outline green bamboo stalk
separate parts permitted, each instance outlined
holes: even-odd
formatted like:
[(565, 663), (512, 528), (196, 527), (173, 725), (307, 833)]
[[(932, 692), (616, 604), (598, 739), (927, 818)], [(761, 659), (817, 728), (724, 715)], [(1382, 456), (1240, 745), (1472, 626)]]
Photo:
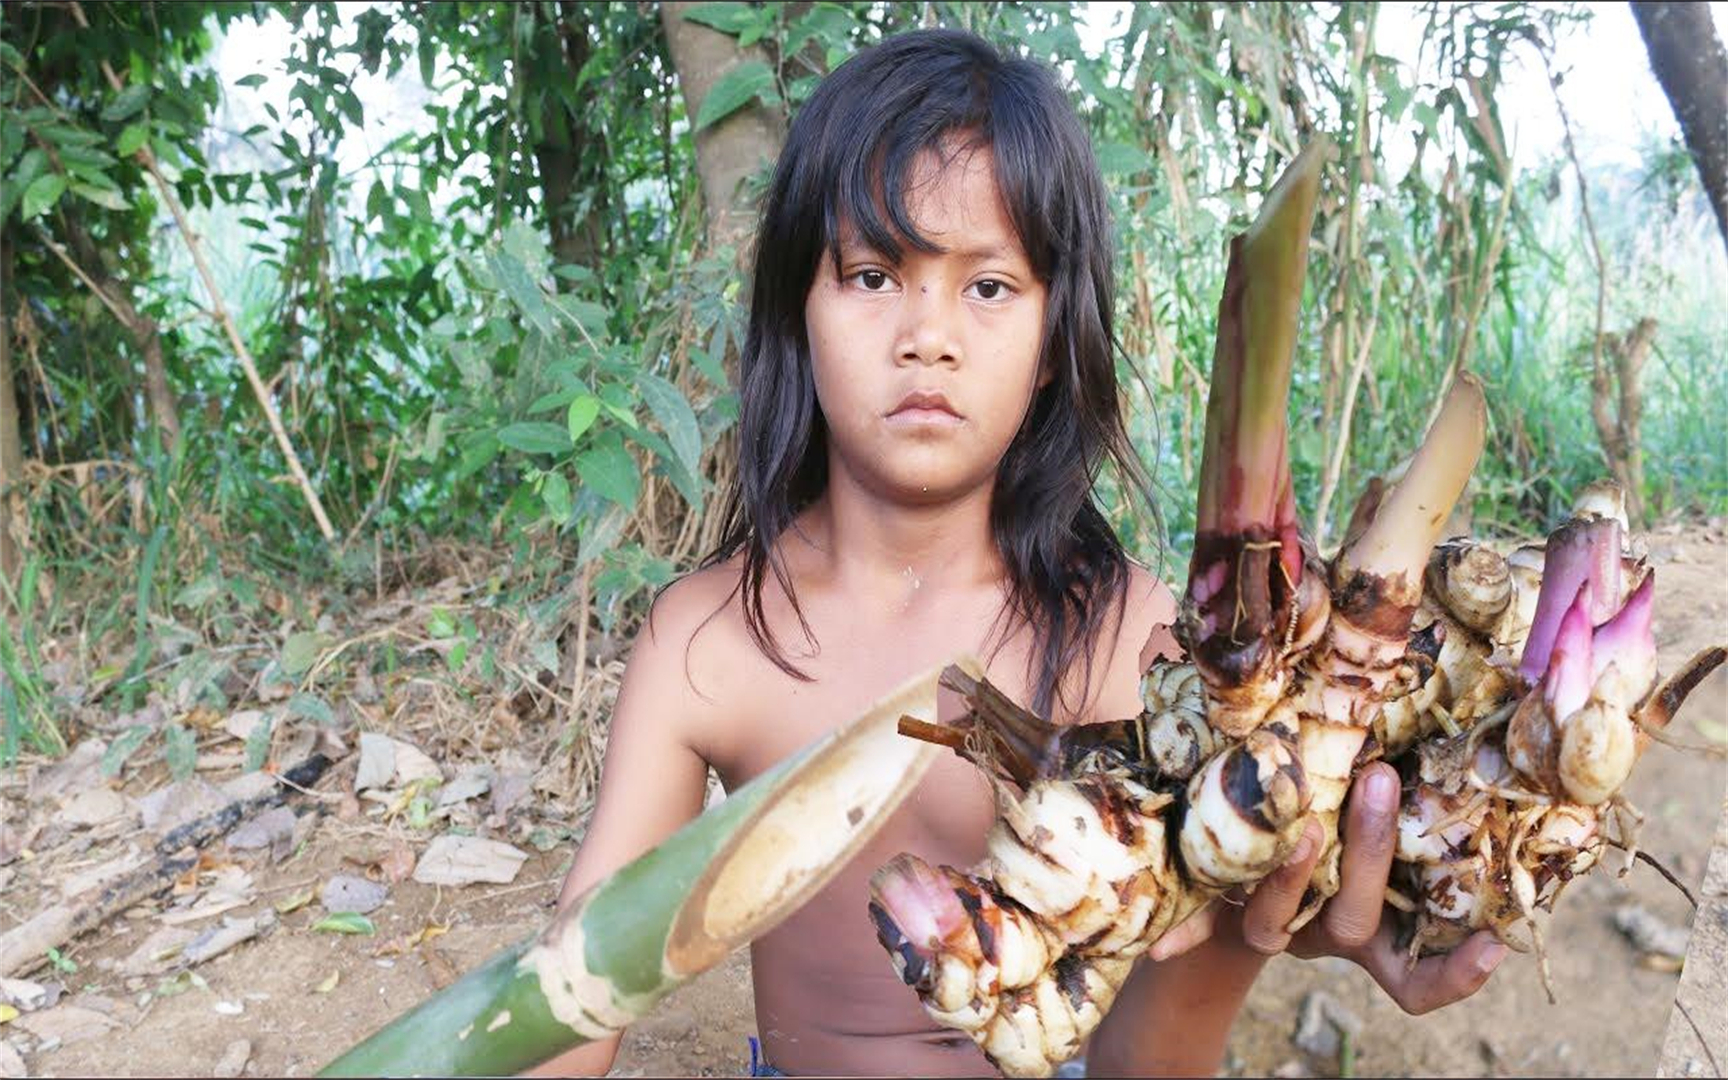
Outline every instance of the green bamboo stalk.
[[(854, 720), (745, 785), (657, 847), (591, 888), (534, 937), (509, 948), (326, 1066), (321, 1076), (513, 1074), (576, 1046), (614, 1034), (649, 1011), (667, 993), (776, 926), (819, 890), (857, 853), (916, 786), (939, 749), (896, 734), (900, 717), (935, 722), (938, 678), (944, 664), (913, 680)], [(974, 660), (958, 661), (974, 677), (982, 673)]]

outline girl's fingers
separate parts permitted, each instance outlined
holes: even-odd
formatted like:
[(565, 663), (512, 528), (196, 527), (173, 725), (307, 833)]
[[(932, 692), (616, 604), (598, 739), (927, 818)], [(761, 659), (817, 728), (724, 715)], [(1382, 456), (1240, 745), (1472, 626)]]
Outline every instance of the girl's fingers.
[(1419, 1015), (1466, 998), (1480, 989), (1509, 950), (1491, 932), (1479, 931), (1449, 953), (1427, 957), (1410, 967), (1406, 951), (1395, 947), (1391, 927), (1382, 928), (1357, 959), (1384, 990), (1409, 1014)]
[(1207, 905), (1167, 932), (1154, 943), (1148, 952), (1153, 962), (1160, 962), (1183, 954), (1208, 940), (1214, 932), (1217, 915), (1216, 902)]
[(1354, 949), (1370, 941), (1378, 928), (1384, 905), (1384, 896), (1396, 846), (1399, 785), (1396, 772), (1385, 763), (1377, 763), (1364, 770), (1352, 787), (1343, 829), (1340, 891), (1327, 903), (1321, 916), (1326, 932), (1341, 946)]
[(1291, 936), (1286, 929), (1298, 910), (1319, 853), (1321, 830), (1318, 821), (1310, 817), (1305, 823), (1302, 835), (1288, 861), (1256, 887), (1242, 914), (1242, 939), (1249, 948), (1269, 956), (1285, 951)]

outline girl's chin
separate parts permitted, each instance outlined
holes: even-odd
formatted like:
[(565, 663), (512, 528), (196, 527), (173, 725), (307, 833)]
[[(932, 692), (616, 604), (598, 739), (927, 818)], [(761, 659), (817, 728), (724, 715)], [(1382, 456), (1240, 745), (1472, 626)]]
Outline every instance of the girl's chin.
[(831, 459), (831, 475), (838, 473), (851, 476), (874, 497), (896, 504), (915, 505), (939, 504), (961, 498), (993, 483), (995, 462), (980, 459), (978, 452), (970, 447), (964, 453), (959, 446), (922, 443), (909, 444), (895, 439), (886, 445), (880, 443), (849, 453), (838, 447), (830, 448), (841, 460)]
[(954, 501), (972, 493), (979, 485), (960, 470), (907, 469), (894, 471), (891, 475), (881, 475), (874, 486), (877, 494), (897, 504), (910, 506), (937, 505)]

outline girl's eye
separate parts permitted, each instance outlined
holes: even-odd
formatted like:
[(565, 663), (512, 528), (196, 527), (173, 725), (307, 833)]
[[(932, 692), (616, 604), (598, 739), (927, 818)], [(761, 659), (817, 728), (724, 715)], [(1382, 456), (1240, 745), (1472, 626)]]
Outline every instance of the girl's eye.
[(854, 275), (855, 279), (868, 291), (873, 292), (880, 291), (887, 281), (887, 276), (884, 272), (876, 270), (863, 270)]
[(1003, 298), (1010, 290), (1005, 283), (995, 279), (985, 279), (978, 282), (973, 286), (977, 291), (979, 298), (988, 301)]

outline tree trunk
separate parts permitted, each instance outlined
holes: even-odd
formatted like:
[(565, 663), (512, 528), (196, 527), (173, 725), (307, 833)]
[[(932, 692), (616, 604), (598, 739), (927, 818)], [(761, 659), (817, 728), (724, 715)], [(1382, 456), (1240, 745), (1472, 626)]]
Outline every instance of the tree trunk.
[(1712, 4), (1635, 1), (1630, 5), (1643, 37), (1652, 68), (1670, 102), (1714, 212), (1724, 244), (1728, 246), (1728, 54), (1717, 35), (1712, 18)]
[(22, 563), (22, 552), (13, 535), (14, 509), (22, 514), (22, 500), (12, 490), (22, 479), (23, 455), (17, 403), (10, 353), (12, 327), (11, 312), (6, 291), (11, 275), (10, 252), (4, 241), (0, 239), (0, 305), (0, 579), (14, 583)]
[(73, 255), (109, 309), (123, 325), (138, 350), (143, 362), (145, 398), (151, 421), (157, 426), (164, 450), (171, 452), (180, 437), (181, 429), (178, 419), (176, 402), (168, 382), (161, 339), (155, 321), (139, 312), (132, 302), (129, 289), (110, 275), (99, 248), (79, 222), (67, 216), (67, 239)]
[[(741, 251), (754, 228), (755, 210), (743, 184), (766, 163), (774, 162), (786, 137), (785, 122), (779, 110), (753, 102), (695, 136), (697, 167), (703, 193), (710, 246), (732, 246)], [(669, 51), (683, 92), (687, 114), (693, 122), (709, 92), (723, 74), (752, 59), (773, 66), (767, 52), (760, 44), (741, 48), (733, 37), (684, 18), (688, 2), (667, 2), (660, 6)]]
[(1643, 475), (1640, 428), (1641, 418), (1641, 371), (1648, 356), (1657, 326), (1656, 320), (1646, 317), (1639, 320), (1631, 331), (1623, 335), (1604, 335), (1603, 350), (1613, 360), (1612, 375), (1607, 364), (1599, 364), (1593, 372), (1591, 412), (1611, 471), (1625, 492), (1628, 521), (1634, 528), (1644, 524)]
[[(579, 189), (585, 173), (596, 173), (595, 164), (605, 159), (604, 134), (592, 130), (553, 93), (542, 94), (541, 138), (533, 149), (540, 177), (555, 261), (560, 265), (580, 265), (592, 268), (599, 262), (604, 246), (601, 228), (601, 203), (592, 204), (578, 216), (569, 201)], [(588, 26), (578, 5), (566, 0), (559, 5), (556, 25), (550, 30), (559, 43), (568, 77), (573, 84), (590, 57)], [(596, 194), (603, 197), (604, 185), (595, 185)]]

